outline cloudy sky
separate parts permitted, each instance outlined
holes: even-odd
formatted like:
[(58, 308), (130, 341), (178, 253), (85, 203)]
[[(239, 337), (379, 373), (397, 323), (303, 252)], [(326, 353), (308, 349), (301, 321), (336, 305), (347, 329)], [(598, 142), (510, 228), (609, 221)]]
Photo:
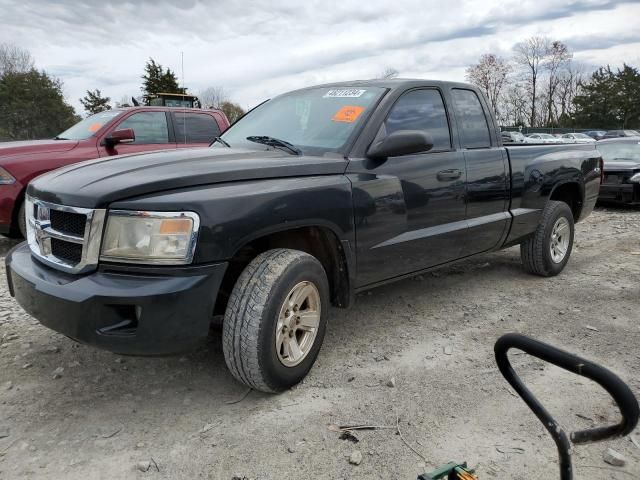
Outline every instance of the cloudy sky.
[(567, 43), (579, 61), (588, 68), (608, 63), (618, 67), (623, 61), (640, 67), (640, 1), (597, 0), (564, 2), (557, 0), (511, 1), (405, 0), (344, 0), (340, 2), (260, 0), (243, 1), (149, 0), (128, 1), (0, 0), (0, 42), (11, 42), (31, 50), (38, 66), (62, 79), (68, 101), (80, 111), (79, 99), (87, 89), (99, 88), (114, 100), (140, 93), (140, 79), (145, 61), (150, 57), (180, 73), (180, 53), (184, 51), (185, 83), (193, 93), (211, 86), (223, 86), (233, 100), (246, 107), (293, 88), (324, 82), (374, 77), (387, 67), (396, 68), (401, 76), (463, 81), (465, 68), (483, 53), (491, 52), (509, 56), (514, 43), (533, 35), (544, 35)]

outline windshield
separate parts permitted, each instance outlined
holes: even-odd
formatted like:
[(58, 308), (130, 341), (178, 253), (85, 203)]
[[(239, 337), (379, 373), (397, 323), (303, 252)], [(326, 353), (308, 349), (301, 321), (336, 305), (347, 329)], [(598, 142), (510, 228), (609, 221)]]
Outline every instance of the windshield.
[(605, 162), (609, 160), (631, 160), (640, 161), (640, 142), (614, 142), (603, 144), (598, 143), (597, 148), (601, 154)]
[[(320, 155), (330, 152), (341, 152), (368, 112), (386, 90), (376, 87), (351, 87), (308, 89), (289, 93), (275, 98), (261, 105), (242, 118), (225, 132), (222, 137), (230, 146), (250, 149), (265, 148), (254, 142), (248, 141), (247, 137), (265, 136), (288, 142), (307, 154)], [(222, 146), (216, 142), (215, 147)]]
[(640, 133), (635, 130), (625, 130), (625, 135), (630, 136), (640, 136)]
[(114, 118), (122, 113), (120, 110), (108, 110), (90, 116), (81, 121), (58, 135), (55, 139), (66, 140), (83, 140), (88, 138), (93, 135), (105, 125), (111, 122)]
[(575, 133), (574, 136), (576, 138), (589, 139), (592, 138), (587, 135), (582, 133)]

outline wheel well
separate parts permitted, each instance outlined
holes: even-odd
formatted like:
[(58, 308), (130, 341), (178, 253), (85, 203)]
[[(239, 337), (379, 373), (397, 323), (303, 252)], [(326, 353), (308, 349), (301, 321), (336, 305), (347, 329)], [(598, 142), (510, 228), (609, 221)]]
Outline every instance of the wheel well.
[(550, 197), (550, 200), (561, 201), (568, 204), (572, 211), (574, 221), (578, 221), (583, 206), (582, 195), (580, 187), (577, 183), (565, 183), (554, 189)]
[(214, 315), (224, 315), (228, 298), (237, 280), (244, 269), (256, 256), (265, 251), (276, 248), (289, 248), (306, 252), (318, 259), (327, 273), (330, 289), (332, 305), (346, 308), (350, 301), (350, 290), (348, 268), (344, 252), (340, 241), (333, 231), (325, 227), (309, 226), (274, 233), (256, 239), (245, 245), (237, 251), (230, 261), (221, 285), (220, 292), (216, 303)]

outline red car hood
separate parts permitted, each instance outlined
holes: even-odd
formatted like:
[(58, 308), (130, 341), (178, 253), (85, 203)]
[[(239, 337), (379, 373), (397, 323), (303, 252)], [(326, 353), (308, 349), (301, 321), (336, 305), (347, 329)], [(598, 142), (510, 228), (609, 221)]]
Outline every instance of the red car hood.
[(75, 140), (32, 140), (30, 141), (26, 141), (4, 142), (0, 143), (0, 158), (4, 158), (37, 153), (64, 152), (75, 148), (79, 142)]

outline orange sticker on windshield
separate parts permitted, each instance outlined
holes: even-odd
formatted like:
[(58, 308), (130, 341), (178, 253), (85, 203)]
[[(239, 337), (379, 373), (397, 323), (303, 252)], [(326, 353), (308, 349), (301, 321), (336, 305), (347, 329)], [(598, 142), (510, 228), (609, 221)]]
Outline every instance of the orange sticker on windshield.
[(364, 110), (366, 108), (359, 106), (342, 106), (336, 113), (332, 118), (333, 121), (351, 123), (357, 120), (357, 119)]
[(91, 132), (97, 132), (102, 126), (102, 124), (100, 123), (94, 123), (90, 125), (88, 130)]

